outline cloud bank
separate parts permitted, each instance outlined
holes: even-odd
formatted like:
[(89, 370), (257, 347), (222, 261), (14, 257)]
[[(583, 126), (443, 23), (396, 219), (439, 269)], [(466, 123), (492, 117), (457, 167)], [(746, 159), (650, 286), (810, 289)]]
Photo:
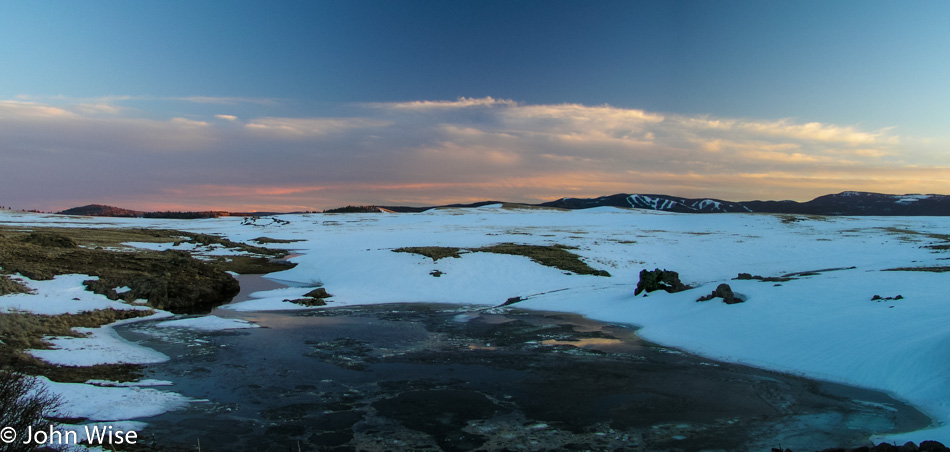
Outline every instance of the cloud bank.
[[(505, 99), (484, 98), (347, 105), (338, 108), (347, 114), (325, 114), (311, 117), (237, 114), (229, 108), (246, 101), (237, 98), (179, 98), (181, 105), (212, 105), (216, 112), (177, 113), (164, 120), (122, 103), (129, 100), (119, 96), (95, 100), (44, 102), (25, 97), (0, 103), (0, 205), (53, 210), (94, 202), (147, 209), (311, 210), (350, 204), (418, 205), (493, 199), (534, 202), (566, 196), (578, 197), (627, 192), (656, 193), (737, 200), (766, 199), (805, 199), (846, 189), (900, 193), (950, 193), (950, 155), (937, 143), (920, 138), (898, 136), (893, 129), (865, 130), (857, 126), (800, 121), (690, 116), (614, 107), (571, 104), (529, 105)], [(272, 101), (255, 100), (271, 110)]]

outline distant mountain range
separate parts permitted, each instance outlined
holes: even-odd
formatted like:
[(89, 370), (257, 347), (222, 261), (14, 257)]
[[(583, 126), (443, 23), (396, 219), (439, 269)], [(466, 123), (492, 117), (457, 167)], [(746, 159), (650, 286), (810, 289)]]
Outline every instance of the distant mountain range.
[(847, 191), (842, 193), (825, 195), (806, 202), (786, 201), (756, 201), (734, 202), (708, 198), (694, 199), (652, 194), (619, 194), (595, 198), (563, 198), (559, 200), (541, 204), (541, 206), (574, 209), (604, 206), (623, 207), (686, 213), (723, 213), (746, 212), (820, 215), (865, 216), (950, 216), (950, 196), (933, 194), (927, 195), (912, 194), (900, 195)]
[[(597, 207), (615, 207), (686, 213), (773, 213), (842, 216), (950, 216), (950, 196), (933, 194), (912, 194), (900, 195), (847, 191), (842, 193), (825, 195), (806, 202), (786, 201), (752, 201), (736, 202), (705, 198), (683, 198), (658, 194), (618, 194), (593, 198), (562, 198), (558, 200), (539, 204), (515, 204), (525, 206), (570, 209), (581, 209)], [(267, 216), (280, 214), (272, 212), (227, 212), (215, 211), (193, 212), (143, 212), (96, 204), (61, 211), (57, 213), (69, 215), (168, 218), (204, 218), (222, 216)], [(434, 208), (471, 208), (504, 202), (498, 201), (485, 201), (476, 203), (423, 207), (389, 206), (350, 206), (324, 211), (328, 213), (373, 212), (420, 212)]]
[(99, 204), (91, 204), (89, 205), (72, 208), (58, 212), (58, 214), (84, 216), (121, 217), (167, 218), (183, 219), (214, 218), (222, 216), (263, 215), (273, 215), (277, 213), (252, 213), (252, 214), (236, 212), (216, 211), (160, 211), (150, 212), (133, 210)]

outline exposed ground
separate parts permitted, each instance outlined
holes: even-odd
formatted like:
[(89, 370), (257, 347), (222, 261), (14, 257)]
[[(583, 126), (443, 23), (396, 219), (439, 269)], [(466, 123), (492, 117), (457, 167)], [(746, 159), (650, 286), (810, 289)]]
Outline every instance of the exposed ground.
[[(87, 289), (112, 299), (129, 302), (145, 300), (144, 305), (177, 313), (209, 312), (213, 307), (228, 302), (239, 290), (239, 283), (227, 272), (248, 273), (265, 273), (289, 268), (290, 264), (273, 262), (274, 258), (283, 257), (287, 252), (234, 242), (217, 236), (162, 229), (106, 229), (33, 227), (27, 228), (0, 227), (0, 295), (28, 293), (30, 289), (13, 275), (18, 274), (34, 280), (48, 280), (57, 275), (82, 274), (95, 277), (84, 282)], [(0, 368), (12, 368), (32, 374), (42, 374), (58, 381), (84, 381), (90, 378), (128, 379), (138, 376), (137, 366), (111, 365), (84, 367), (51, 366), (27, 354), (23, 350), (48, 348), (49, 344), (43, 337), (56, 336), (80, 336), (71, 328), (80, 327), (96, 328), (120, 320), (154, 314), (154, 310), (121, 310), (107, 309), (60, 315), (39, 315), (18, 312), (0, 313)], [(192, 244), (199, 259), (187, 252), (174, 250), (154, 251), (136, 248), (126, 243), (145, 243)], [(200, 256), (201, 249), (225, 248), (241, 254)], [(122, 287), (130, 289), (120, 293), (116, 289)]]
[[(239, 291), (239, 284), (226, 271), (246, 274), (271, 272), (289, 268), (289, 264), (272, 262), (272, 258), (283, 257), (287, 252), (238, 243), (216, 236), (171, 230), (133, 229), (39, 228), (25, 229), (2, 227), (0, 231), (0, 272), (10, 275), (17, 273), (34, 280), (47, 280), (62, 274), (85, 274), (99, 278), (85, 282), (88, 289), (113, 299), (132, 300), (145, 299), (148, 306), (177, 313), (207, 312), (215, 306), (225, 303)], [(191, 243), (197, 246), (218, 246), (244, 253), (239, 255), (207, 256), (200, 260), (185, 252), (172, 250), (156, 251), (138, 249), (124, 244), (141, 243)], [(5, 277), (0, 290), (6, 293), (22, 290)], [(116, 287), (130, 287), (129, 291), (120, 294), (115, 291)]]
[(581, 260), (579, 256), (568, 251), (571, 247), (560, 245), (533, 245), (510, 243), (504, 243), (484, 247), (465, 249), (452, 247), (430, 246), (397, 248), (392, 251), (418, 254), (428, 257), (436, 261), (443, 258), (460, 258), (462, 252), (482, 252), (524, 256), (539, 264), (582, 275), (611, 276), (607, 271), (594, 269)]

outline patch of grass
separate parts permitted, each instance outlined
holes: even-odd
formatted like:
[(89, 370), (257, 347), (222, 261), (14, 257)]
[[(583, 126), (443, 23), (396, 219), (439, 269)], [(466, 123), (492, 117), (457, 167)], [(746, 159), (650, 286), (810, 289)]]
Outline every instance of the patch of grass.
[[(233, 241), (219, 236), (168, 229), (124, 228), (71, 228), (37, 227), (24, 231), (0, 227), (0, 229), (13, 237), (20, 237), (23, 241), (49, 247), (54, 246), (69, 248), (80, 246), (87, 248), (124, 248), (126, 242), (167, 243), (193, 243), (206, 246), (217, 245), (263, 256), (278, 258), (289, 254), (287, 250), (266, 248)], [(258, 243), (290, 243), (273, 239), (268, 239), (272, 241)]]
[(22, 239), (24, 242), (34, 244), (43, 247), (68, 248), (75, 248), (79, 245), (72, 239), (63, 235), (51, 232), (33, 232)]
[(43, 338), (49, 336), (62, 336), (81, 337), (82, 335), (71, 328), (77, 327), (94, 328), (121, 320), (151, 315), (155, 312), (151, 310), (124, 310), (107, 309), (83, 312), (78, 314), (40, 315), (19, 312), (11, 313), (0, 313), (0, 337), (6, 345), (20, 349), (45, 349), (51, 345)]
[(106, 309), (73, 314), (49, 315), (39, 315), (28, 313), (0, 313), (0, 337), (3, 341), (0, 345), (0, 370), (21, 372), (32, 375), (43, 375), (55, 381), (66, 382), (84, 382), (91, 379), (103, 379), (117, 381), (134, 381), (143, 377), (142, 366), (129, 364), (82, 366), (61, 366), (47, 363), (26, 353), (26, 349), (47, 349), (50, 345), (44, 338), (48, 336), (61, 336), (82, 337), (81, 333), (76, 332), (71, 328), (78, 327), (94, 328), (121, 320), (151, 315), (155, 311), (147, 310), (122, 310)]
[(889, 233), (901, 235), (898, 239), (909, 242), (914, 241), (911, 237), (914, 236), (924, 236), (942, 242), (937, 244), (922, 246), (925, 248), (941, 251), (950, 250), (950, 234), (928, 233), (923, 233), (916, 231), (902, 228), (892, 227), (885, 228), (880, 228)]
[(933, 266), (929, 267), (901, 267), (881, 270), (884, 271), (907, 271), (928, 272), (939, 273), (946, 272), (950, 272), (950, 266)]
[(211, 260), (206, 261), (221, 270), (234, 272), (240, 274), (264, 274), (286, 270), (295, 267), (297, 264), (281, 260), (274, 260), (266, 257), (242, 255), (236, 255), (234, 256), (211, 256)]
[(95, 379), (123, 382), (141, 380), (144, 376), (144, 366), (132, 364), (102, 364), (90, 366), (63, 366), (51, 364), (34, 357), (21, 350), (0, 343), (0, 370), (13, 371), (31, 375), (42, 375), (54, 381), (70, 383), (81, 383)]
[(27, 287), (19, 282), (12, 279), (7, 275), (0, 275), (0, 296), (4, 295), (22, 293), (31, 293), (31, 290)]
[[(240, 290), (237, 282), (226, 271), (248, 274), (270, 273), (294, 267), (291, 263), (271, 260), (288, 254), (286, 250), (275, 250), (238, 243), (217, 236), (164, 229), (134, 229), (46, 228), (17, 229), (0, 227), (0, 273), (19, 273), (31, 279), (47, 280), (61, 274), (85, 274), (98, 277), (98, 281), (90, 280), (85, 283), (88, 289), (116, 300), (147, 299), (149, 306), (179, 313), (196, 313), (206, 311), (231, 299)], [(122, 244), (128, 242), (191, 242), (203, 245), (218, 245), (253, 253), (249, 255), (227, 256), (213, 256), (205, 260), (198, 260), (185, 252), (172, 250), (168, 251), (132, 250)], [(121, 295), (117, 294), (113, 288), (128, 285), (132, 290)], [(0, 281), (4, 290), (17, 290), (11, 283)]]
[[(215, 268), (212, 264), (200, 261), (183, 252), (177, 251), (156, 252), (152, 251), (120, 252), (82, 248), (43, 247), (13, 239), (0, 239), (0, 265), (6, 273), (19, 273), (30, 279), (47, 280), (62, 274), (84, 274), (99, 277), (85, 283), (88, 289), (114, 300), (121, 298), (126, 301), (145, 298), (152, 307), (186, 313), (200, 311), (226, 302), (238, 292), (239, 286), (236, 280), (223, 270)], [(119, 296), (113, 289), (122, 286), (129, 286), (132, 290)]]
[[(124, 247), (123, 242), (138, 242), (159, 243), (178, 242), (183, 241), (184, 232), (165, 230), (154, 230), (138, 228), (121, 229), (117, 228), (67, 228), (45, 227), (32, 227), (30, 235), (38, 234), (64, 237), (79, 246), (90, 248)], [(15, 232), (8, 229), (7, 232)]]
[(250, 240), (262, 244), (268, 244), (272, 243), (283, 244), (305, 241), (302, 239), (276, 239), (265, 237), (260, 237)]
[(561, 245), (552, 245), (547, 246), (506, 243), (471, 250), (491, 253), (524, 256), (539, 264), (583, 275), (610, 276), (608, 272), (594, 269), (581, 260), (579, 256), (568, 251), (568, 247)]
[[(485, 247), (468, 249), (472, 252), (484, 252), (500, 254), (524, 256), (539, 264), (582, 275), (610, 276), (609, 272), (594, 269), (581, 260), (579, 256), (566, 250), (571, 248), (561, 245), (532, 245), (509, 243), (504, 243)], [(392, 251), (419, 254), (430, 258), (434, 261), (447, 257), (459, 258), (462, 249), (453, 247), (425, 246), (427, 247), (402, 247)]]
[(424, 246), (422, 247), (404, 247), (392, 250), (396, 252), (418, 254), (431, 258), (434, 262), (445, 257), (460, 258), (460, 248), (450, 247), (428, 246)]
[[(250, 245), (244, 243), (236, 242), (230, 240), (222, 237), (207, 234), (189, 233), (186, 232), (185, 235), (191, 237), (191, 242), (197, 243), (203, 245), (221, 245), (227, 248), (232, 248), (247, 252), (264, 256), (276, 257), (282, 257), (290, 253), (285, 250), (273, 249)], [(180, 231), (171, 231), (175, 233), (182, 234)]]

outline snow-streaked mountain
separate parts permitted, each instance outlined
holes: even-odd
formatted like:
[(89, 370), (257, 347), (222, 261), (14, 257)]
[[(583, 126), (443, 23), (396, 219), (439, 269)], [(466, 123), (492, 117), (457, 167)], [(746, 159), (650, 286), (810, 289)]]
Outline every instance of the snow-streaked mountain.
[(695, 199), (683, 198), (659, 194), (618, 194), (593, 198), (565, 198), (541, 204), (542, 206), (572, 209), (580, 209), (605, 206), (616, 207), (624, 207), (685, 213), (732, 213), (741, 212), (860, 216), (950, 216), (950, 196), (933, 194), (908, 194), (900, 195), (847, 191), (842, 193), (825, 195), (806, 202), (786, 201), (752, 201), (736, 202), (705, 198)]
[(684, 213), (707, 213), (752, 212), (739, 203), (708, 198), (696, 199), (682, 198), (659, 194), (617, 194), (595, 198), (564, 198), (554, 201), (540, 204), (540, 206), (570, 209), (583, 209), (597, 207), (620, 207), (656, 210)]

